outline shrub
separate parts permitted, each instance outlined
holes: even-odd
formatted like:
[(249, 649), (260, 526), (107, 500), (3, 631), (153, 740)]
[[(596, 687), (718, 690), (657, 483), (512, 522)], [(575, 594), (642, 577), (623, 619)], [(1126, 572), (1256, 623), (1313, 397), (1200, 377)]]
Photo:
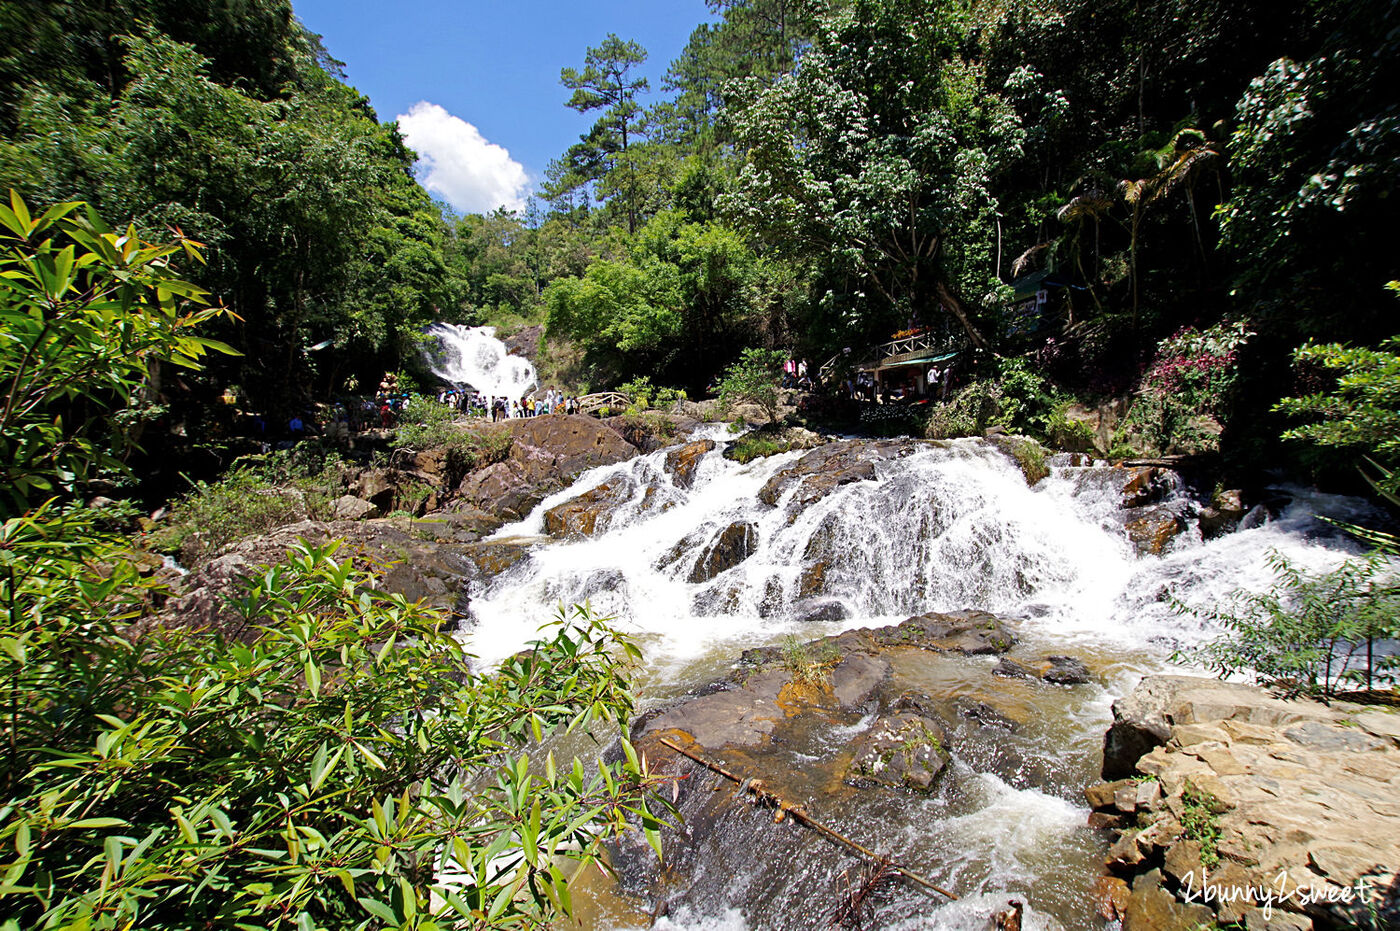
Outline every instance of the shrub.
[(1343, 683), (1364, 683), (1369, 690), (1375, 683), (1400, 680), (1400, 657), (1375, 655), (1375, 641), (1400, 637), (1400, 587), (1395, 582), (1393, 561), (1382, 555), (1349, 559), (1330, 572), (1309, 573), (1275, 553), (1270, 559), (1279, 581), (1272, 590), (1262, 594), (1237, 595), (1224, 609), (1178, 608), (1218, 624), (1223, 633), (1211, 642), (1174, 659), (1203, 664), (1223, 677), (1239, 673), (1250, 673), (1256, 681), (1295, 694), (1332, 696)]
[(719, 382), (719, 397), (721, 408), (727, 412), (740, 402), (750, 402), (762, 407), (771, 423), (777, 419), (778, 392), (782, 365), (786, 356), (782, 351), (750, 348), (744, 350), (739, 360), (725, 370)]
[(132, 227), (119, 236), (82, 203), (58, 203), (35, 217), (12, 190), (8, 207), (0, 206), (0, 403), (0, 517), (22, 513), (30, 504), (75, 487), (100, 470), (122, 468), (113, 454), (122, 444), (121, 433), (134, 425), (132, 418), (115, 416), (112, 411), (138, 411), (151, 406), (140, 391), (158, 360), (193, 369), (207, 351), (234, 352), (227, 346), (193, 334), (191, 329), (226, 311), (207, 307), (205, 291), (174, 276), (172, 258), (181, 254), (202, 261), (197, 244), (184, 239), (169, 245), (143, 241)]
[[(335, 558), (335, 547), (298, 546), (285, 563), (253, 579), (236, 606), (262, 633), (253, 644), (160, 627), (134, 638), (122, 631), (152, 588), (117, 560), (102, 572), (74, 557), (77, 527), (59, 542), (33, 519), (14, 519), (3, 524), (4, 549), (25, 559), (0, 571), (0, 598), (23, 609), (0, 620), (0, 691), (9, 724), (9, 749), (0, 762), (0, 843), (10, 852), (0, 905), (11, 927), (354, 928), (535, 926), (570, 906), (563, 860), (594, 861), (601, 836), (620, 830), (631, 812), (657, 847), (659, 823), (642, 802), (647, 774), (624, 740), (625, 759), (590, 773), (578, 762), (558, 767), (552, 753), (534, 762), (522, 752), (532, 739), (626, 721), (633, 707), (622, 675), (637, 650), (583, 607), (490, 676), (475, 672), (462, 645), (436, 611), (372, 589), (370, 576)], [(108, 557), (108, 544), (89, 539), (80, 546), (87, 559)]]
[(631, 399), (627, 413), (640, 413), (653, 408), (664, 411), (668, 410), (678, 402), (687, 398), (684, 390), (652, 385), (648, 377), (641, 376), (618, 387), (618, 391)]
[(1054, 390), (1048, 381), (1032, 370), (1023, 358), (998, 359), (992, 376), (971, 383), (959, 390), (951, 399), (931, 406), (925, 431), (927, 438), (940, 439), (982, 435), (989, 427), (998, 426), (1012, 432), (1053, 442), (1052, 429), (1064, 421), (1063, 412), (1071, 401)]
[(828, 684), (830, 672), (841, 660), (839, 650), (827, 641), (804, 642), (792, 634), (783, 638), (781, 650), (781, 666), (790, 673), (794, 685), (819, 688)]
[(1052, 448), (1073, 452), (1090, 452), (1096, 449), (1097, 438), (1093, 429), (1088, 423), (1069, 419), (1065, 413), (1070, 404), (1062, 404), (1057, 407), (1047, 422), (1046, 439)]
[(1253, 334), (1243, 322), (1223, 322), (1202, 331), (1187, 327), (1160, 343), (1153, 363), (1144, 376), (1123, 427), (1125, 432), (1138, 434), (1149, 449), (1165, 453), (1176, 450), (1189, 452), (1214, 451), (1218, 446), (1217, 438), (1201, 426), (1201, 417), (1220, 419), (1225, 416), (1238, 376), (1238, 351)]
[(198, 481), (188, 493), (172, 504), (164, 524), (150, 537), (150, 545), (158, 551), (177, 554), (184, 564), (192, 567), (209, 559), (232, 542), (305, 519), (328, 520), (333, 517), (333, 500), (343, 493), (345, 484), (338, 456), (320, 454), (315, 444), (303, 442), (290, 450), (281, 451), (259, 461), (245, 462), (214, 482)]
[(508, 431), (486, 425), (470, 426), (457, 420), (457, 413), (451, 406), (442, 404), (430, 397), (415, 395), (406, 402), (395, 438), (401, 446), (415, 450), (442, 448), (446, 449), (448, 471), (457, 476), (506, 459), (513, 441)]
[(744, 464), (759, 458), (764, 458), (788, 451), (791, 447), (790, 442), (775, 436), (756, 431), (752, 431), (741, 436), (728, 444), (723, 453), (724, 458)]
[(1400, 461), (1400, 337), (1392, 337), (1376, 349), (1345, 347), (1338, 344), (1306, 345), (1295, 351), (1294, 362), (1300, 368), (1314, 367), (1336, 378), (1330, 389), (1280, 401), (1275, 410), (1310, 421), (1284, 432), (1283, 439), (1306, 441), (1327, 450), (1342, 449), (1357, 457), (1367, 457), (1382, 470), (1381, 490), (1400, 494), (1400, 471), (1394, 468)]
[[(0, 849), (6, 850), (0, 900), (3, 928), (401, 928), (541, 926), (571, 905), (560, 860), (595, 861), (601, 836), (622, 829), (629, 812), (658, 852), (660, 823), (646, 806), (646, 770), (622, 735), (624, 759), (589, 774), (580, 762), (558, 768), (551, 753), (535, 768), (522, 752), (527, 742), (599, 724), (622, 725), (633, 708), (624, 675), (637, 650), (583, 607), (566, 625), (487, 675), (477, 673), (440, 613), (374, 590), (371, 576), (335, 559), (335, 548), (302, 546), (251, 582), (237, 605), (248, 624), (263, 625), (254, 643), (227, 640), (215, 633), (151, 627), (146, 615), (163, 593), (114, 540), (97, 532), (94, 513), (47, 502), (28, 508), (29, 496), (92, 471), (105, 454), (59, 410), (79, 396), (96, 407), (127, 404), (156, 358), (192, 365), (209, 344), (182, 331), (208, 314), (181, 314), (181, 300), (202, 292), (167, 275), (169, 255), (194, 244), (160, 247), (108, 233), (91, 214), (87, 226), (63, 222), (80, 205), (58, 205), (35, 221), (14, 196), (0, 223), (14, 234), (4, 252), (3, 309), (7, 337), (0, 358), (4, 380), (34, 403), (0, 417), (0, 452), (22, 454), (4, 460), (18, 514), (0, 511), (0, 701), (7, 743), (0, 757)], [(66, 231), (79, 248), (55, 247), (46, 231)], [(8, 352), (27, 343), (30, 362), (13, 367)]]
[(629, 443), (640, 448), (646, 448), (649, 441), (653, 440), (666, 441), (676, 436), (677, 428), (676, 423), (664, 415), (654, 412), (643, 412), (630, 408), (611, 424)]
[(979, 436), (993, 423), (998, 411), (996, 385), (988, 381), (976, 381), (959, 390), (951, 399), (931, 406), (925, 431), (925, 436), (932, 439), (948, 439), (969, 436)]
[(400, 425), (396, 432), (397, 444), (419, 450), (447, 446), (459, 432), (456, 422), (457, 412), (449, 405), (441, 404), (433, 398), (422, 395), (413, 395), (405, 403), (399, 418)]

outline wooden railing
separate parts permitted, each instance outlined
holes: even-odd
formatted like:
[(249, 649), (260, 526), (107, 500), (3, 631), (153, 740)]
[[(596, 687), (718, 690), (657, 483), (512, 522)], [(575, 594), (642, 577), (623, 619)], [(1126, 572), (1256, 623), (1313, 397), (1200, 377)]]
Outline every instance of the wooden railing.
[[(857, 357), (857, 361), (880, 361), (893, 356), (924, 350), (953, 352), (962, 347), (956, 337), (936, 335), (928, 331), (877, 344), (863, 355)], [(820, 367), (819, 374), (824, 382), (829, 381), (841, 360), (850, 354), (844, 352), (834, 356)]]
[(601, 392), (582, 396), (578, 398), (579, 409), (580, 413), (591, 414), (607, 406), (615, 411), (626, 407), (632, 402), (628, 395), (618, 392)]

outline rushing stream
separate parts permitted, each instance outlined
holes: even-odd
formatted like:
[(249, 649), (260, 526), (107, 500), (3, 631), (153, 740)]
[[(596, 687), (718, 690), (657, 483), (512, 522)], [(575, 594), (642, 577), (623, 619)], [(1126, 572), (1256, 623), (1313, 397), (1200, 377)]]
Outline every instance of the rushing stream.
[[(966, 895), (958, 904), (922, 899), (903, 921), (906, 927), (982, 928), (990, 908), (1012, 894), (1026, 902), (1025, 928), (1098, 928), (1087, 896), (1103, 854), (1103, 841), (1086, 827), (1082, 788), (1098, 775), (1098, 751), (1112, 701), (1146, 672), (1168, 669), (1170, 655), (1211, 635), (1204, 624), (1171, 604), (1214, 604), (1238, 589), (1263, 590), (1273, 578), (1268, 556), (1276, 551), (1302, 567), (1329, 568), (1347, 549), (1314, 515), (1356, 517), (1361, 502), (1283, 489), (1272, 518), (1256, 508), (1234, 533), (1204, 541), (1193, 520), (1196, 506), (1176, 491), (1165, 504), (1189, 520), (1162, 556), (1140, 556), (1125, 534), (1120, 513), (1124, 471), (1061, 465), (1031, 489), (1013, 462), (984, 440), (955, 441), (876, 463), (876, 480), (849, 483), (803, 507), (790, 490), (772, 507), (756, 497), (769, 478), (801, 457), (796, 451), (742, 465), (721, 458), (726, 433), (712, 427), (719, 448), (704, 455), (689, 487), (678, 486), (665, 468), (665, 450), (590, 472), (495, 537), (539, 539), (527, 558), (471, 593), (471, 648), (488, 663), (518, 649), (560, 605), (588, 600), (638, 640), (647, 658), (636, 680), (643, 710), (723, 674), (743, 650), (795, 634), (805, 640), (851, 628), (896, 623), (915, 613), (978, 608), (1015, 620), (1024, 650), (1075, 654), (1092, 669), (1096, 684), (1067, 688), (1010, 679), (998, 686), (1003, 701), (1024, 706), (1027, 723), (1012, 739), (969, 728), (955, 740), (952, 787), (923, 798), (887, 790), (863, 795), (858, 809), (834, 800), (826, 811), (854, 835), (878, 838), (885, 847)], [(834, 880), (822, 862), (791, 863), (800, 852), (775, 849), (773, 864), (701, 863), (683, 903), (655, 925), (660, 928), (819, 927), (826, 923), (779, 903), (821, 894)], [(560, 542), (543, 537), (545, 510), (606, 483), (625, 489), (626, 502), (603, 513), (593, 536)], [(690, 581), (704, 545), (727, 527), (746, 522), (754, 527), (752, 555), (709, 580)], [(992, 658), (968, 656), (963, 663), (905, 669), (910, 677), (926, 676), (928, 695), (957, 696), (985, 686)], [(613, 928), (647, 926), (620, 901), (596, 903), (588, 923)], [(811, 734), (813, 755), (848, 735), (828, 730)], [(803, 592), (803, 572), (822, 563), (820, 593)]]

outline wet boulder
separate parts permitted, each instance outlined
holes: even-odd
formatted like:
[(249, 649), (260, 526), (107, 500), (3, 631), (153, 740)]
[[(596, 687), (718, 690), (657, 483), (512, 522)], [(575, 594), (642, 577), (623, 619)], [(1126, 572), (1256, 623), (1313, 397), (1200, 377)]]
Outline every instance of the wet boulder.
[(797, 620), (802, 623), (829, 622), (841, 621), (849, 617), (849, 611), (841, 601), (834, 599), (809, 599), (796, 604), (794, 611)]
[(853, 759), (847, 771), (846, 782), (859, 787), (884, 786), (922, 791), (929, 791), (952, 759), (944, 746), (945, 735), (939, 721), (912, 712), (878, 717), (869, 730), (856, 739)]
[(804, 569), (799, 577), (798, 588), (798, 597), (803, 598), (810, 598), (824, 593), (827, 572), (829, 565), (826, 560), (819, 560)]
[(1033, 679), (1036, 675), (1030, 668), (1003, 656), (992, 671), (993, 675), (1009, 678)]
[(791, 488), (798, 487), (793, 499), (794, 509), (800, 510), (825, 497), (841, 486), (856, 482), (874, 480), (876, 476), (875, 464), (880, 461), (902, 458), (926, 446), (925, 442), (906, 439), (880, 441), (852, 440), (826, 444), (805, 455), (794, 464), (778, 472), (759, 490), (758, 497), (763, 502), (773, 507)]
[(673, 484), (680, 488), (691, 488), (695, 473), (704, 455), (716, 447), (714, 440), (704, 439), (671, 450), (665, 457), (665, 469), (672, 477)]
[(1129, 470), (1129, 476), (1122, 486), (1120, 506), (1124, 509), (1131, 509), (1159, 503), (1165, 499), (1176, 485), (1174, 474), (1161, 467), (1149, 466)]
[(1002, 620), (987, 612), (970, 610), (948, 614), (932, 613), (910, 617), (898, 625), (879, 629), (872, 634), (881, 646), (912, 646), (939, 652), (955, 652), (967, 655), (999, 654), (1007, 652), (1016, 642), (1016, 637), (1004, 628)]
[(632, 497), (634, 485), (628, 476), (620, 475), (578, 496), (549, 509), (544, 515), (545, 530), (549, 535), (557, 537), (579, 537), (590, 536), (607, 526), (607, 516), (609, 512)]
[(1187, 528), (1182, 516), (1170, 508), (1161, 505), (1136, 509), (1128, 512), (1129, 518), (1125, 523), (1125, 529), (1130, 540), (1141, 555), (1161, 555), (1173, 539)]
[(1089, 670), (1083, 662), (1074, 657), (1059, 655), (1051, 655), (1044, 658), (1039, 676), (1046, 682), (1063, 685), (1085, 684), (1091, 681)]
[(1224, 490), (1215, 492), (1209, 505), (1201, 507), (1197, 513), (1197, 519), (1203, 538), (1210, 539), (1231, 532), (1236, 529), (1247, 511), (1243, 501), (1243, 493), (1238, 490)]
[(460, 551), (461, 555), (470, 562), (475, 571), (469, 574), (473, 578), (489, 578), (506, 571), (521, 561), (528, 553), (532, 542), (524, 540), (499, 540), (472, 544), (462, 547)]
[(691, 570), (688, 580), (693, 583), (704, 582), (736, 566), (751, 555), (757, 549), (758, 537), (755, 525), (744, 520), (731, 524), (715, 536), (703, 549)]

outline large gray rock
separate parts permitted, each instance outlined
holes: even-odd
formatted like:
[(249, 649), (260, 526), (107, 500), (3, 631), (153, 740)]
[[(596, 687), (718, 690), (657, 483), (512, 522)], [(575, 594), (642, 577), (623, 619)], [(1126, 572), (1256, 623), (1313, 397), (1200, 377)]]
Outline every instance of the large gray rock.
[(902, 458), (927, 446), (927, 442), (906, 439), (876, 441), (851, 440), (825, 444), (804, 456), (792, 465), (778, 472), (759, 490), (758, 498), (765, 503), (773, 506), (795, 485), (798, 489), (791, 500), (795, 512), (830, 494), (841, 486), (855, 482), (873, 480), (876, 476), (875, 464), (879, 461)]
[(912, 713), (901, 713), (876, 719), (869, 730), (856, 739), (847, 779), (850, 784), (863, 787), (877, 785), (921, 791), (929, 791), (952, 759), (944, 746), (945, 735), (940, 722)]
[(548, 495), (562, 488), (587, 469), (624, 461), (638, 455), (638, 450), (615, 431), (593, 418), (580, 415), (551, 415), (507, 421), (502, 428), (510, 434), (512, 442), (507, 459), (466, 476), (457, 490), (458, 496), (470, 505), (504, 520), (519, 520)]
[(351, 495), (345, 495), (335, 500), (332, 505), (333, 514), (337, 520), (359, 520), (379, 516), (379, 508), (372, 503), (361, 498)]
[[(1115, 721), (1106, 744), (1106, 776), (1122, 772), (1141, 745), (1153, 745), (1133, 762), (1138, 781), (1123, 779), (1086, 789), (1086, 797), (1097, 810), (1090, 822), (1100, 826), (1131, 825), (1110, 850), (1110, 866), (1132, 880), (1137, 909), (1133, 927), (1193, 927), (1200, 920), (1258, 928), (1400, 927), (1400, 804), (1395, 793), (1400, 786), (1400, 716), (1342, 702), (1283, 701), (1254, 686), (1190, 677), (1152, 676), (1114, 706)], [(1275, 896), (1272, 915), (1265, 918), (1257, 900), (1238, 897), (1241, 891), (1268, 889)], [(1224, 893), (1207, 902), (1215, 909), (1208, 916), (1196, 911), (1205, 883)], [(1350, 890), (1351, 899), (1315, 899), (1316, 892)], [(1158, 864), (1172, 881), (1164, 885), (1150, 874)], [(1186, 887), (1198, 891), (1195, 902), (1182, 900)]]

